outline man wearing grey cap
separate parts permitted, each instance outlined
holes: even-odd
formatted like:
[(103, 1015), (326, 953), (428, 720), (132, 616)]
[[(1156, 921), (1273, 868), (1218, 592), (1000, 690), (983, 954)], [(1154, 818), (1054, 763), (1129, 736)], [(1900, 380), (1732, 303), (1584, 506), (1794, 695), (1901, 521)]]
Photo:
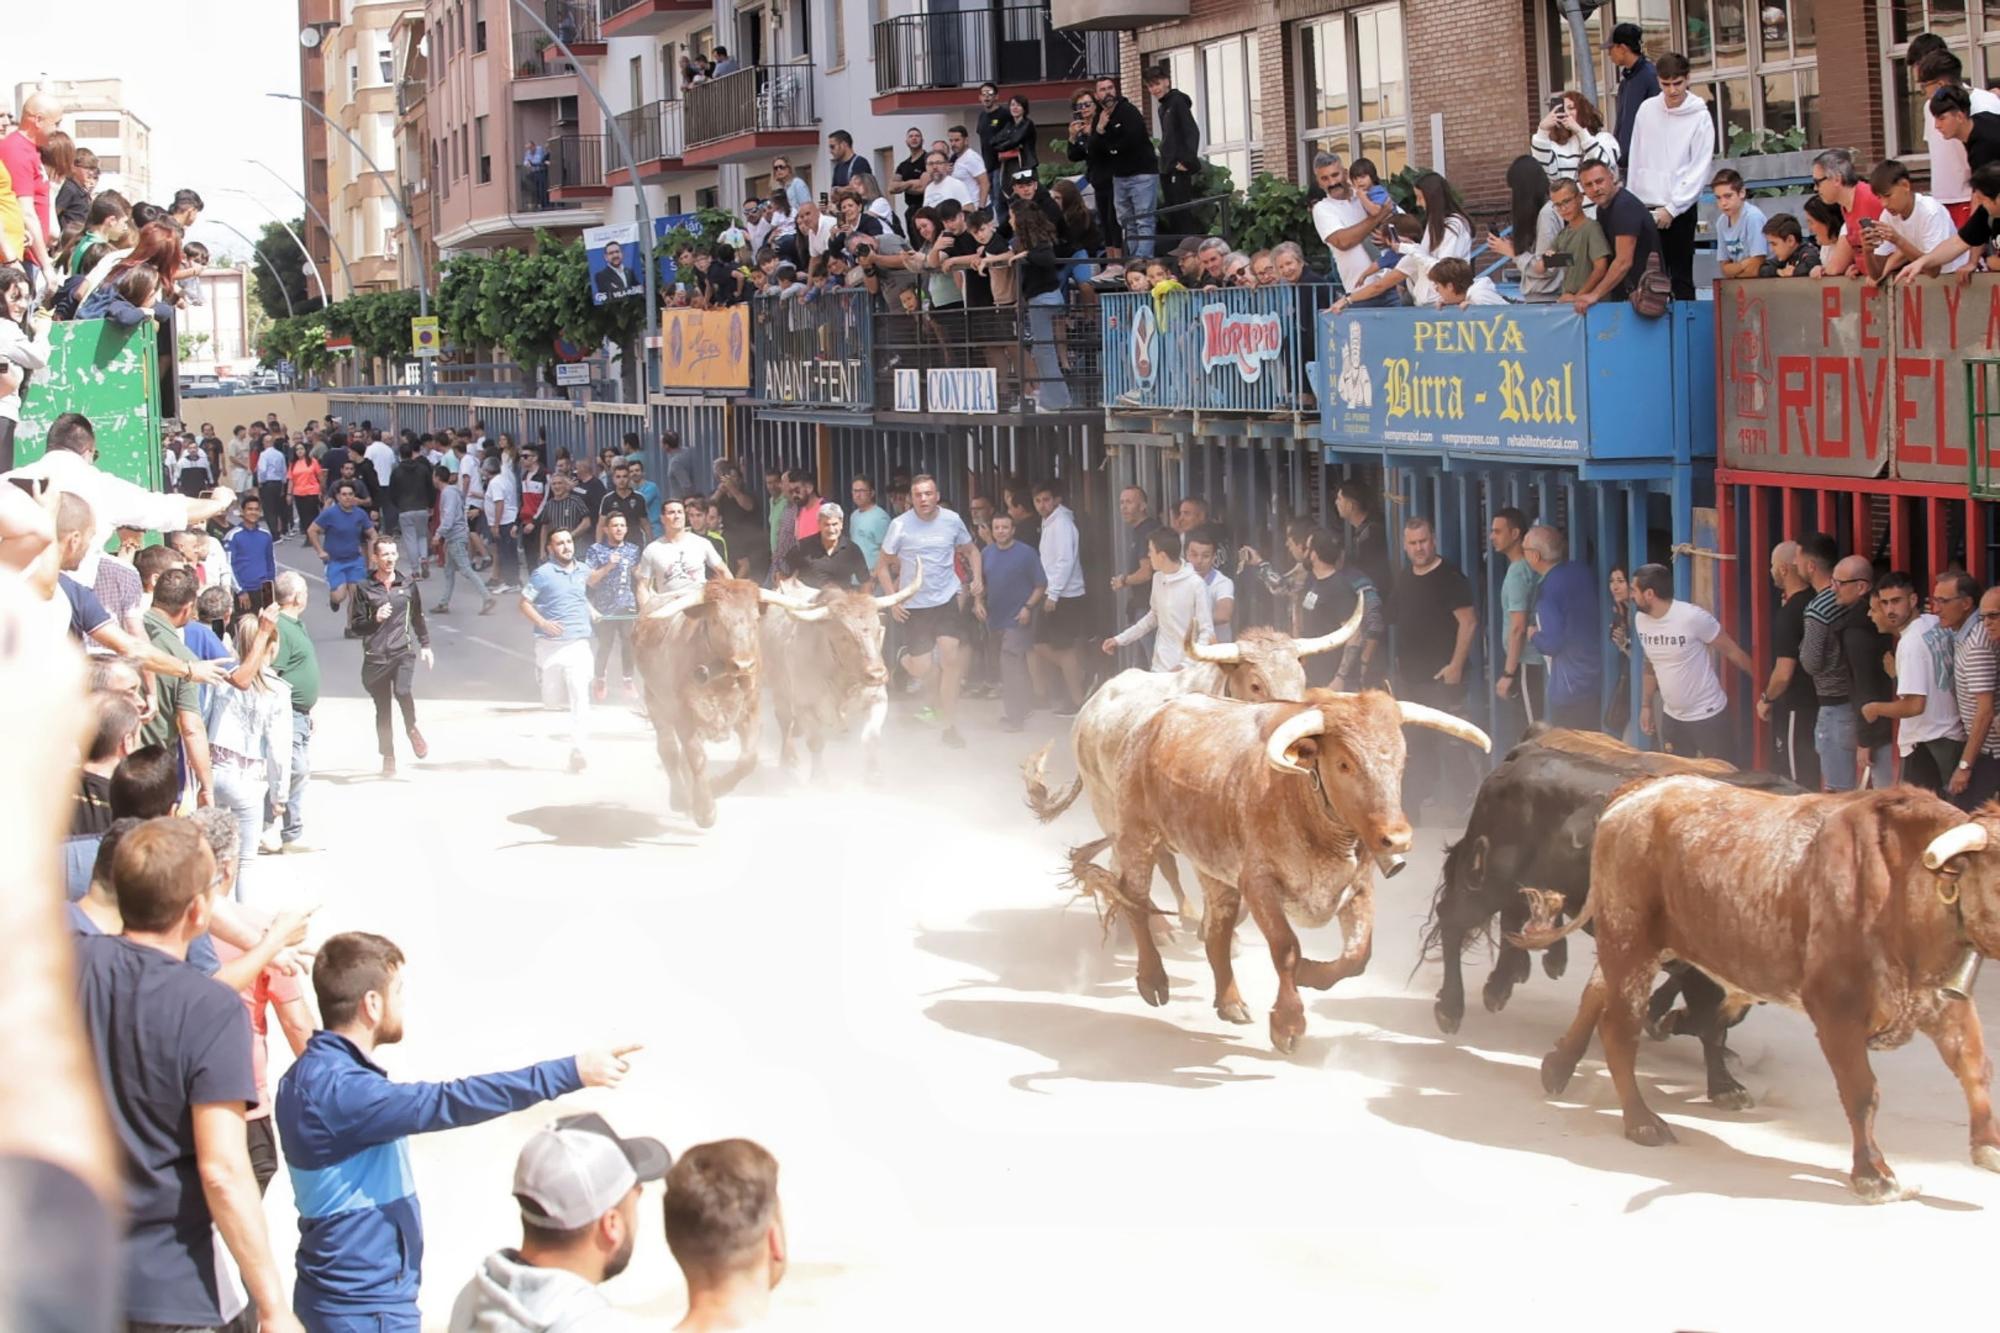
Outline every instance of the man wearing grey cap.
[(521, 1208), (523, 1239), (518, 1250), (499, 1250), (488, 1256), (456, 1299), (449, 1323), (450, 1333), (534, 1333), (559, 1329), (566, 1333), (601, 1333), (636, 1329), (637, 1324), (610, 1308), (597, 1286), (623, 1273), (632, 1257), (641, 1185), (665, 1177), (672, 1160), (664, 1145), (651, 1138), (620, 1139), (600, 1115), (584, 1114), (561, 1118), (526, 1142), (516, 1163), (513, 1192)]

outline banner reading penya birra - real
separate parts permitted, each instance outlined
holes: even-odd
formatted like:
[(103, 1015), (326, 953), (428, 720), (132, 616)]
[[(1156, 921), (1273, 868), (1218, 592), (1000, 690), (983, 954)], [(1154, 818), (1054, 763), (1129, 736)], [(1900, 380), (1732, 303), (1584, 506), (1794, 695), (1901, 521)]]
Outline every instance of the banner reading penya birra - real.
[(1321, 400), (1327, 444), (1372, 448), (1409, 448), (1545, 455), (1582, 455), (1586, 450), (1589, 429), (1585, 320), (1567, 306), (1479, 306), (1461, 312), (1410, 308), (1328, 311), (1322, 315)]

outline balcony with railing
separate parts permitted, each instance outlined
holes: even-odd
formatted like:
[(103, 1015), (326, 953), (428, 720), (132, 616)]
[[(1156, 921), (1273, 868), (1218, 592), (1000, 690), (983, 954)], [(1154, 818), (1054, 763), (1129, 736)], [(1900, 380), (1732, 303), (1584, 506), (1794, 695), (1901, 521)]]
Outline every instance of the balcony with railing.
[(397, 108), (399, 116), (406, 116), (425, 101), (427, 94), (427, 81), (422, 77), (400, 79), (397, 85)]
[(878, 113), (959, 107), (969, 100), (968, 92), (989, 81), (1033, 101), (1066, 99), (1078, 83), (1119, 72), (1118, 38), (1115, 32), (1064, 32), (1053, 28), (1047, 6), (1020, 6), (901, 15), (874, 24), (873, 41), (876, 92), (871, 108)]
[(818, 137), (813, 85), (816, 71), (810, 64), (753, 65), (686, 89), (684, 165), (695, 166), (749, 160), (774, 151), (817, 147)]
[(705, 14), (713, 12), (709, 0), (597, 0), (597, 13), (604, 38), (661, 34), (676, 20), (691, 14)]
[[(685, 132), (684, 103), (678, 100), (661, 100), (618, 114), (617, 123), (630, 140), (638, 170), (638, 178), (642, 183), (657, 180), (684, 167)], [(609, 172), (606, 179), (615, 186), (632, 184), (631, 173), (620, 167)]]
[(545, 34), (535, 28), (515, 31), (512, 38), (512, 69), (515, 80), (526, 80), (572, 76), (576, 74), (576, 67)]
[[(596, 134), (551, 137), (546, 144), (549, 179), (548, 197), (557, 202), (578, 202), (607, 198), (612, 190), (606, 178), (607, 136)], [(615, 151), (610, 158), (616, 162)]]

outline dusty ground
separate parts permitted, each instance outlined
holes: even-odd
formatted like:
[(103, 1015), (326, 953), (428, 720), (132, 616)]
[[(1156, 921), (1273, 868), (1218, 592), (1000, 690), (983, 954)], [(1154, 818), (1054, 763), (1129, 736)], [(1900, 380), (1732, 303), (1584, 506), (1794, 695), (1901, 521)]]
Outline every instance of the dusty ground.
[[(1846, 1193), (1847, 1131), (1808, 1023), (1792, 1013), (1758, 1010), (1732, 1039), (1757, 1109), (1728, 1115), (1706, 1105), (1695, 1043), (1647, 1044), (1640, 1071), (1681, 1145), (1652, 1151), (1626, 1143), (1595, 1051), (1561, 1102), (1541, 1094), (1536, 1062), (1571, 1014), (1591, 953), (1583, 939), (1562, 982), (1534, 975), (1500, 1016), (1477, 1007), (1484, 956), (1471, 961), (1472, 1008), (1457, 1039), (1441, 1038), (1430, 1016), (1437, 966), (1411, 967), (1439, 861), (1436, 833), (1382, 897), (1376, 956), (1366, 977), (1308, 1000), (1309, 1033), (1292, 1059), (1273, 1054), (1262, 1022), (1276, 986), (1254, 927), (1240, 935), (1241, 985), (1258, 1022), (1234, 1028), (1212, 1013), (1207, 970), (1192, 940), (1168, 952), (1172, 1003), (1149, 1010), (1132, 987), (1130, 952), (1058, 888), (1061, 849), (1090, 835), (1087, 813), (1038, 829), (1020, 804), (1017, 761), (1057, 727), (1041, 717), (1026, 738), (996, 732), (991, 704), (968, 705), (971, 751), (952, 754), (901, 709), (890, 720), (890, 786), (867, 788), (851, 755), (814, 786), (765, 766), (705, 834), (669, 815), (648, 729), (625, 707), (599, 709), (597, 762), (581, 777), (564, 773), (558, 718), (529, 703), (527, 627), (509, 608), (481, 621), (464, 598), (418, 691), (433, 757), (381, 781), (356, 649), (314, 612), (327, 677), (307, 824), (319, 854), (283, 859), (280, 893), (320, 899), (319, 932), (363, 927), (393, 936), (409, 953), (410, 1036), (386, 1058), (396, 1076), (429, 1079), (516, 1065), (619, 1037), (649, 1043), (625, 1088), (568, 1099), (678, 1147), (726, 1135), (758, 1138), (778, 1155), (795, 1268), (777, 1300), (786, 1327), (1214, 1329), (1269, 1318), (1335, 1328), (1364, 1315), (1418, 1329), (1465, 1323), (1542, 1329), (1841, 1328), (1965, 1318), (2000, 1181), (1968, 1164), (1964, 1100), (1926, 1041), (1874, 1058), (1884, 1088), (1879, 1138), (1917, 1201), (1870, 1209)], [(424, 1309), (437, 1328), (481, 1254), (519, 1239), (508, 1185), (517, 1146), (555, 1107), (415, 1144), (428, 1236)], [(682, 1298), (651, 1195), (633, 1268), (606, 1290), (621, 1305), (670, 1325)], [(295, 1218), (282, 1175), (271, 1191), (276, 1243), (289, 1254)]]

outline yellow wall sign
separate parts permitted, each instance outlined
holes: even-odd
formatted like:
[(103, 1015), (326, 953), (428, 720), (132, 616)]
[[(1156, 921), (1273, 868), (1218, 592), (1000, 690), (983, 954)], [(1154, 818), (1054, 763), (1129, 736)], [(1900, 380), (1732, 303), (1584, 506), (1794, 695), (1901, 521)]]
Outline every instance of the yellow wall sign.
[(673, 308), (661, 311), (662, 329), (661, 381), (665, 388), (736, 392), (747, 392), (750, 384), (748, 306), (740, 304), (720, 309), (704, 310)]
[(420, 357), (434, 357), (440, 354), (441, 342), (438, 316), (416, 316), (411, 319), (411, 341), (414, 354)]

